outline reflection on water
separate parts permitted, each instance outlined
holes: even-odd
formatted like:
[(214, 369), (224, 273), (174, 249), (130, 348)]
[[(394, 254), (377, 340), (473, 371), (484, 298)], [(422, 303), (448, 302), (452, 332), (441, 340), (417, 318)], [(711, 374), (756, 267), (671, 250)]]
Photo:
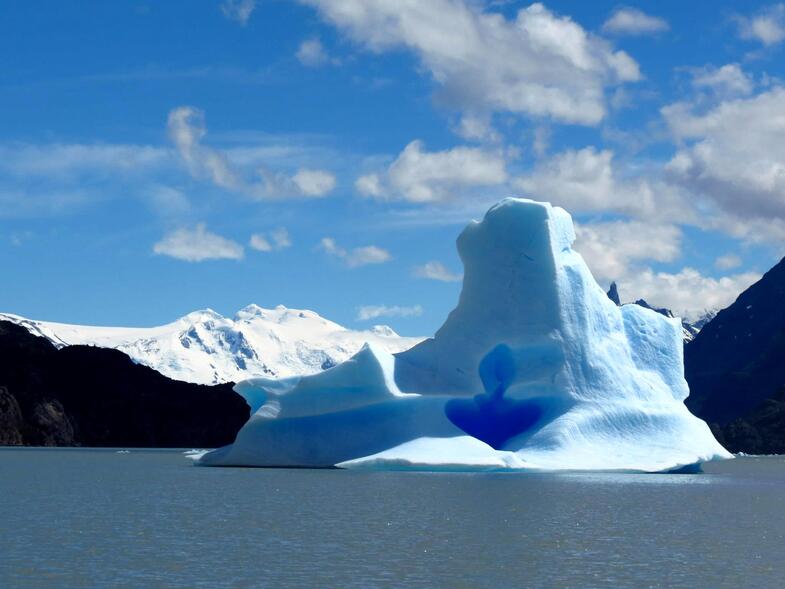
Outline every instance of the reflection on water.
[(177, 451), (24, 450), (0, 449), (0, 587), (508, 587), (780, 587), (785, 576), (785, 458), (745, 458), (705, 466), (706, 474), (696, 475), (352, 472), (332, 470), (220, 469), (195, 468)]

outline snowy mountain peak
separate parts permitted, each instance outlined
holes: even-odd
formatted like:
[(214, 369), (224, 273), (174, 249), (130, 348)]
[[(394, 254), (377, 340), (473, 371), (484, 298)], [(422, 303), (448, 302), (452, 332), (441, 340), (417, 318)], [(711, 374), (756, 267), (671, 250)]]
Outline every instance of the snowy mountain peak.
[(81, 344), (120, 349), (138, 363), (148, 366), (174, 379), (204, 384), (232, 382), (256, 376), (281, 377), (311, 374), (333, 366), (352, 356), (368, 341), (392, 353), (407, 349), (423, 339), (401, 337), (388, 327), (382, 326), (366, 331), (350, 330), (309, 310), (291, 309), (281, 305), (268, 309), (252, 304), (238, 311), (231, 319), (209, 308), (192, 312), (171, 323), (159, 327), (143, 328), (80, 326), (33, 320), (10, 314), (0, 314), (0, 318), (23, 326), (33, 334), (45, 337), (57, 346)]
[(400, 337), (392, 328), (386, 325), (374, 325), (371, 330), (371, 332), (377, 335), (385, 337)]
[(198, 310), (191, 312), (184, 316), (181, 320), (185, 320), (189, 322), (223, 321), (226, 319), (219, 313), (209, 308)]
[(258, 305), (254, 304), (250, 304), (245, 307), (239, 310), (235, 315), (235, 320), (247, 320), (255, 317), (259, 317), (263, 318), (267, 316), (270, 312), (269, 310), (263, 308)]

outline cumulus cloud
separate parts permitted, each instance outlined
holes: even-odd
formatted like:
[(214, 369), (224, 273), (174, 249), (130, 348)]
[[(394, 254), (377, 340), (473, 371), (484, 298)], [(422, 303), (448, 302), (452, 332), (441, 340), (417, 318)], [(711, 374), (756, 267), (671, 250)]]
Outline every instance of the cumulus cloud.
[(676, 273), (656, 272), (649, 268), (630, 274), (618, 282), (621, 294), (628, 293), (636, 298), (645, 298), (651, 305), (669, 308), (677, 315), (690, 320), (696, 319), (707, 309), (719, 309), (727, 307), (737, 298), (739, 294), (761, 278), (760, 274), (749, 272), (715, 278), (704, 275), (696, 269), (688, 267)]
[(605, 40), (588, 32), (568, 17), (559, 16), (538, 3), (519, 10), (514, 18), (508, 19), (496, 12), (482, 10), (480, 3), (464, 0), (402, 0), (395, 2), (384, 0), (299, 0), (305, 4), (315, 7), (326, 20), (334, 25), (360, 46), (377, 53), (401, 49), (412, 52), (440, 89), (440, 99), (466, 112), (498, 112), (540, 117), (549, 117), (561, 122), (588, 125), (598, 124), (606, 115), (605, 91), (608, 87), (640, 79), (639, 65), (625, 52), (614, 50)]
[(492, 125), (491, 118), (488, 114), (480, 115), (473, 113), (466, 113), (461, 117), (458, 125), (454, 130), (457, 134), (465, 139), (469, 140), (491, 142), (499, 142), (502, 138), (498, 131)]
[(527, 196), (540, 200), (547, 200), (564, 207), (572, 213), (612, 211), (650, 219), (671, 219), (675, 217), (684, 223), (691, 220), (690, 210), (685, 207), (678, 192), (657, 179), (643, 176), (622, 177), (616, 171), (613, 164), (614, 151), (606, 149), (600, 150), (592, 146), (577, 150), (569, 149), (542, 160), (529, 173), (514, 180), (513, 185)]
[(643, 261), (671, 262), (680, 256), (682, 233), (678, 226), (635, 221), (612, 221), (577, 225), (575, 249), (583, 256), (595, 277), (601, 281), (617, 281), (627, 276), (633, 267)]
[(249, 245), (252, 249), (263, 252), (269, 252), (273, 251), (273, 246), (268, 239), (264, 234), (253, 234), (249, 241)]
[(399, 199), (421, 203), (447, 200), (465, 196), (465, 191), (477, 187), (497, 185), (506, 181), (507, 175), (504, 154), (498, 150), (488, 150), (476, 147), (458, 147), (448, 150), (432, 152), (425, 151), (422, 141), (416, 140), (408, 144), (391, 165), (383, 172), (364, 175), (357, 179), (354, 186), (362, 195), (375, 198)]
[(385, 249), (372, 245), (364, 246), (351, 249), (347, 249), (342, 247), (337, 244), (336, 240), (330, 237), (325, 237), (320, 242), (320, 248), (327, 254), (343, 261), (348, 267), (352, 268), (372, 264), (379, 264), (384, 263), (392, 259), (391, 254)]
[(456, 282), (462, 280), (462, 275), (449, 271), (440, 261), (430, 261), (423, 265), (415, 267), (414, 272), (415, 276), (422, 278), (444, 282)]
[(708, 222), (739, 235), (749, 233), (752, 226), (775, 238), (779, 238), (785, 218), (785, 88), (776, 87), (755, 96), (722, 101), (712, 109), (700, 111), (693, 103), (676, 103), (663, 108), (662, 113), (671, 135), (681, 145), (666, 167), (671, 181), (692, 192), (719, 211)]
[(250, 18), (255, 8), (256, 0), (224, 0), (220, 6), (224, 16), (239, 23), (240, 25), (245, 26)]
[(205, 224), (201, 223), (192, 229), (186, 228), (181, 228), (167, 234), (152, 247), (155, 254), (168, 256), (173, 258), (190, 262), (198, 262), (217, 259), (241, 259), (244, 254), (243, 248), (240, 244), (216, 234), (208, 231)]
[(364, 321), (375, 319), (381, 317), (413, 317), (422, 315), (423, 309), (420, 305), (408, 306), (396, 306), (374, 305), (372, 306), (362, 306), (358, 308), (357, 320)]
[(297, 58), (301, 64), (307, 67), (317, 67), (330, 64), (337, 65), (339, 60), (330, 56), (325, 49), (321, 41), (318, 37), (314, 37), (301, 42), (296, 53)]
[(620, 7), (614, 11), (601, 27), (603, 31), (610, 34), (636, 36), (639, 35), (650, 35), (664, 32), (669, 30), (669, 24), (662, 18), (649, 15), (636, 8), (628, 7)]
[(382, 180), (379, 174), (375, 173), (359, 176), (355, 182), (355, 189), (361, 194), (365, 196), (377, 198), (382, 196), (383, 192)]
[(336, 179), (331, 173), (321, 170), (315, 170), (300, 168), (292, 178), (292, 181), (303, 195), (313, 197), (318, 197), (326, 195), (333, 190), (336, 184)]
[(706, 88), (722, 95), (748, 95), (752, 93), (754, 87), (754, 83), (751, 77), (743, 71), (739, 64), (731, 63), (718, 68), (710, 66), (694, 71), (693, 76), (693, 84), (698, 88)]
[(274, 171), (261, 164), (257, 163), (255, 172), (256, 178), (249, 179), (229, 158), (223, 151), (204, 145), (202, 141), (207, 132), (203, 112), (191, 106), (182, 106), (174, 109), (168, 114), (168, 134), (182, 160), (193, 177), (208, 180), (218, 187), (245, 194), (253, 198), (264, 199), (292, 197), (322, 197), (332, 191), (336, 183), (334, 175), (325, 170), (301, 168), (292, 175), (279, 171)]
[(736, 19), (739, 34), (742, 39), (758, 41), (766, 46), (770, 46), (778, 44), (785, 39), (785, 3), (778, 3), (763, 9), (754, 15), (750, 16), (737, 16)]
[(291, 246), (291, 240), (287, 229), (283, 228), (279, 228), (268, 233), (257, 233), (252, 235), (249, 241), (249, 245), (252, 249), (263, 252), (270, 252), (287, 248)]
[[(679, 227), (672, 225), (655, 224), (638, 221), (614, 221), (578, 225), (576, 229), (577, 237), (575, 248), (586, 261), (596, 279), (601, 283), (617, 282), (624, 301), (644, 299), (656, 307), (665, 307), (688, 319), (694, 319), (707, 309), (725, 308), (744, 290), (760, 278), (760, 274), (749, 272), (719, 277), (707, 276), (694, 268), (686, 267), (676, 272), (657, 271), (651, 268), (651, 262), (674, 262), (680, 257), (682, 233)], [(717, 266), (725, 270), (733, 268), (736, 261), (729, 256), (726, 260), (718, 260)]]

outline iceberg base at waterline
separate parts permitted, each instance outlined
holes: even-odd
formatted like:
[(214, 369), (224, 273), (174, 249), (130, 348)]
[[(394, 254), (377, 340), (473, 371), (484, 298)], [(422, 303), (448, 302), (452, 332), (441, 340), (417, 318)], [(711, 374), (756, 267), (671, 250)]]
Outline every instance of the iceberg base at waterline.
[(469, 224), (458, 238), (458, 250), (466, 270), (459, 303), (435, 336), (402, 353), (392, 354), (368, 344), (349, 360), (320, 374), (276, 380), (261, 378), (241, 382), (234, 388), (250, 403), (252, 415), (232, 445), (203, 454), (196, 464), (223, 466), (326, 467), (380, 469), (661, 472), (732, 457), (713, 437), (707, 425), (689, 412), (683, 403), (689, 392), (684, 376), (680, 322), (635, 305), (617, 307), (597, 284), (580, 255), (571, 248), (576, 235), (568, 212), (545, 203), (509, 198), (490, 208), (482, 221)]

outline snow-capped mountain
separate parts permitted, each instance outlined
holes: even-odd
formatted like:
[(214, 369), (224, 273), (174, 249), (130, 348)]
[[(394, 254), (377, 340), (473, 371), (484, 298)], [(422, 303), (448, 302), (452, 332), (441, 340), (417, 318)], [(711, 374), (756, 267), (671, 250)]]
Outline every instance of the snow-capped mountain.
[(250, 304), (230, 319), (210, 309), (195, 311), (171, 323), (159, 327), (141, 328), (84, 326), (32, 320), (16, 315), (0, 313), (0, 318), (23, 326), (32, 333), (46, 338), (58, 347), (80, 344), (119, 349), (140, 364), (146, 365), (171, 378), (201, 384), (214, 384), (237, 381), (257, 376), (278, 377), (295, 376), (315, 373), (348, 359), (368, 341), (392, 353), (407, 350), (423, 338), (400, 336), (387, 326), (375, 326), (370, 330), (356, 331), (347, 329), (309, 310), (288, 309), (282, 305), (270, 310)]

